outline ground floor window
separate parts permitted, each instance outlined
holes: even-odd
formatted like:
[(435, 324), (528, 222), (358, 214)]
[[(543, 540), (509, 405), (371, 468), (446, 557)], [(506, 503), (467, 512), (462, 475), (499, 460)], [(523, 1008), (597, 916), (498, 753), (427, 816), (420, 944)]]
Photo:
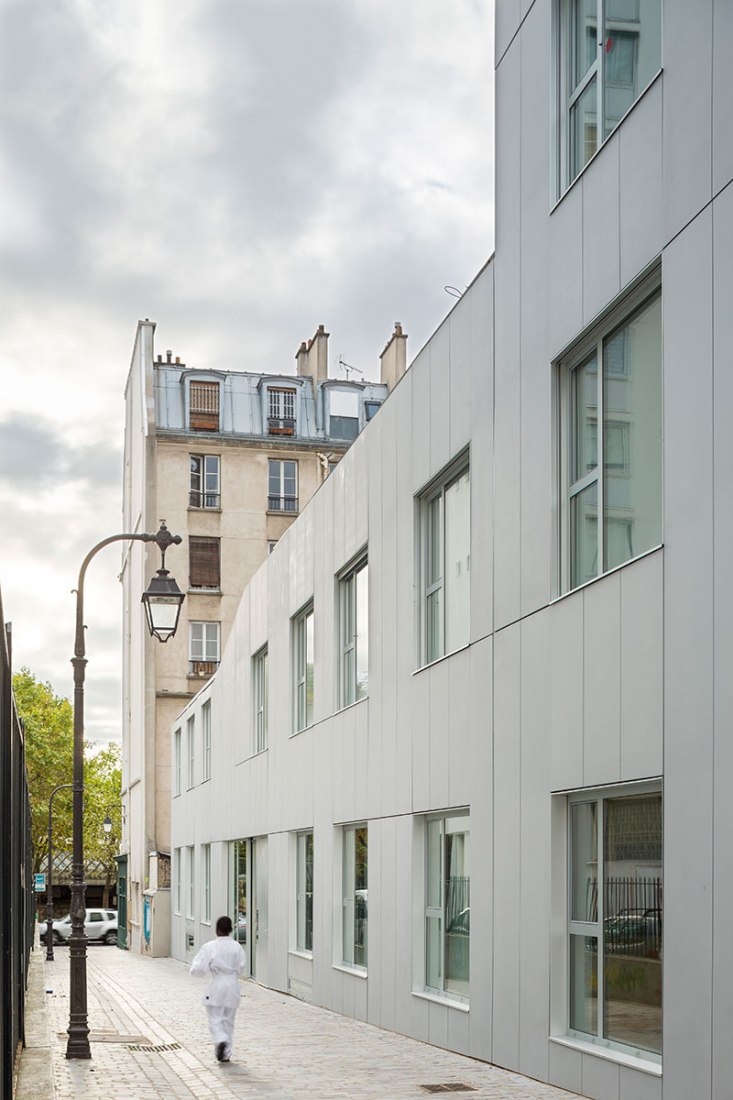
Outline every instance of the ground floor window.
[(244, 948), (247, 944), (248, 892), (247, 878), (248, 866), (248, 843), (246, 839), (242, 839), (233, 842), (231, 846), (232, 853), (231, 874), (232, 895), (231, 912), (231, 917), (233, 925), (233, 936)]
[(449, 816), (429, 817), (426, 822), (425, 973), (426, 989), (466, 999), (469, 993), (470, 951), (470, 902), (469, 815), (464, 813)]
[(297, 839), (297, 886), (296, 909), (296, 949), (301, 951), (312, 952), (313, 942), (313, 832), (299, 833)]
[(343, 832), (343, 858), (342, 881), (343, 905), (343, 960), (346, 965), (366, 969), (368, 954), (368, 832), (366, 824), (346, 826)]
[(568, 799), (569, 871), (568, 898), (568, 1028), (571, 1035), (662, 1056), (662, 893), (662, 790), (644, 789), (579, 792)]

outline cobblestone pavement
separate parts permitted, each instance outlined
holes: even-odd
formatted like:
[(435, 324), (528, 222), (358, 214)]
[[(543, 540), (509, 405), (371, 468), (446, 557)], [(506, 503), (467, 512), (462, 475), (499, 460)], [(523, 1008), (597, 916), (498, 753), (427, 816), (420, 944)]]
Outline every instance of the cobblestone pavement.
[[(36, 1024), (22, 1057), (16, 1100), (138, 1100), (142, 1098), (296, 1100), (418, 1100), (429, 1095), (420, 1085), (462, 1082), (476, 1090), (452, 1094), (478, 1100), (571, 1100), (572, 1094), (489, 1065), (347, 1018), (247, 981), (237, 1018), (233, 1058), (229, 1065), (215, 1062), (201, 1002), (202, 984), (191, 979), (185, 966), (176, 960), (143, 958), (111, 948), (91, 945), (88, 952), (88, 1006), (92, 1045), (91, 1061), (65, 1060), (69, 999), (68, 951), (59, 947), (54, 963), (46, 963), (39, 948), (34, 951), (31, 999), (45, 998), (47, 1029), (41, 1008), (36, 1008)], [(49, 1051), (54, 1093), (50, 1095), (47, 1082), (39, 1092), (38, 1059), (44, 1042)], [(45, 983), (41, 980), (40, 967), (45, 967)]]

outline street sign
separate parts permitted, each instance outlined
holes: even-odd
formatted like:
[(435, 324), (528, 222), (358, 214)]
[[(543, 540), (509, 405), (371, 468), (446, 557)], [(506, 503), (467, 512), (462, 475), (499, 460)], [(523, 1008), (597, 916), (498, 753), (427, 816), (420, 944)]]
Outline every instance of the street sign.
[(46, 888), (46, 875), (43, 873), (35, 873), (34, 876), (34, 886), (35, 892), (45, 892)]

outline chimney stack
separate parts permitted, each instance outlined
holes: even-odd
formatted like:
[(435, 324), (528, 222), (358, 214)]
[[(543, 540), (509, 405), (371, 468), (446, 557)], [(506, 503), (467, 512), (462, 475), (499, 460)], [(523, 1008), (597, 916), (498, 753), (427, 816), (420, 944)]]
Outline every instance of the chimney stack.
[(328, 345), (329, 333), (325, 332), (324, 324), (320, 324), (311, 341), (301, 343), (299, 350), (296, 354), (297, 374), (301, 377), (310, 377), (315, 385), (328, 379)]
[(380, 356), (381, 366), (381, 382), (386, 385), (390, 394), (405, 372), (407, 363), (407, 335), (403, 333), (401, 322), (395, 322), (394, 331)]

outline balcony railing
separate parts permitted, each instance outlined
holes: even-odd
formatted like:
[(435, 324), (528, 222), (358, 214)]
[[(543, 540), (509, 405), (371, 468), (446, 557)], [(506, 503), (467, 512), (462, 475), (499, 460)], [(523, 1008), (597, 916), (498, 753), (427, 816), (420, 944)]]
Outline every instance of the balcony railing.
[(194, 676), (209, 677), (215, 673), (219, 665), (219, 661), (189, 660), (189, 675)]
[(284, 418), (268, 417), (268, 430), (269, 434), (278, 435), (294, 435), (296, 423), (294, 418)]
[(197, 508), (220, 509), (220, 494), (216, 493), (206, 492), (191, 490), (189, 496), (189, 506), (192, 508)]
[(268, 496), (268, 510), (273, 511), (290, 512), (294, 513), (298, 511), (298, 498), (291, 496)]

